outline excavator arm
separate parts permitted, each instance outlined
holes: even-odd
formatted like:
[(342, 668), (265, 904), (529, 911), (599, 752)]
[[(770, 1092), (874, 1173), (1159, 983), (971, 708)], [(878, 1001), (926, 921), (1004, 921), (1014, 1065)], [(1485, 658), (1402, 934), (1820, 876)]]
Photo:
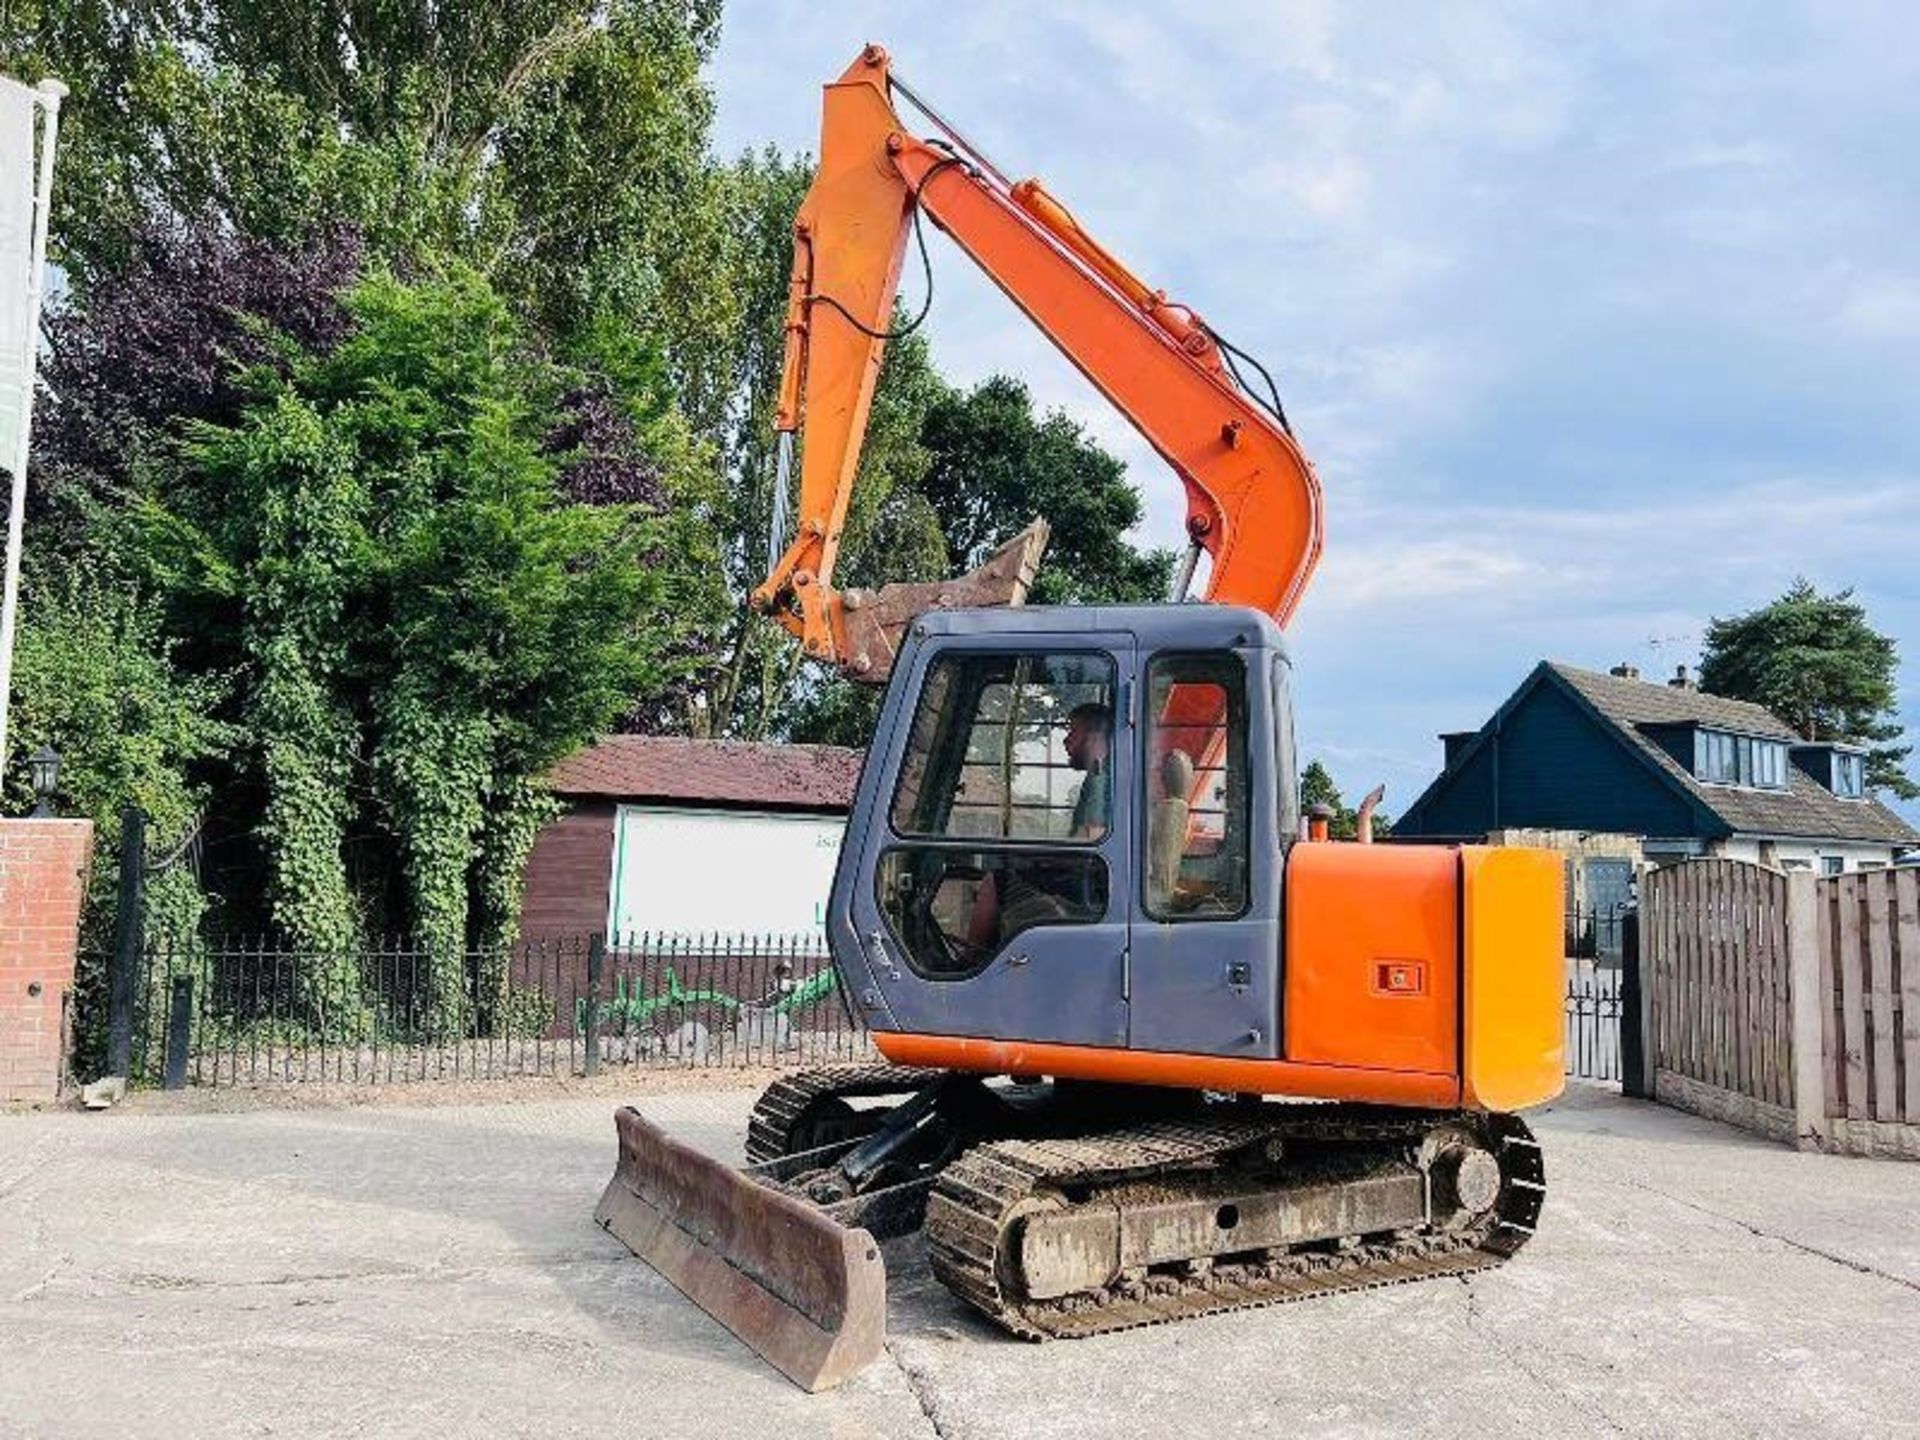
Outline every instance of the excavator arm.
[[(1258, 607), (1284, 625), (1297, 606), (1321, 551), (1320, 484), (1278, 410), (1244, 389), (1221, 339), (1192, 311), (1146, 285), (1085, 232), (1036, 179), (1011, 182), (892, 76), (885, 50), (871, 45), (826, 92), (816, 180), (797, 214), (777, 427), (785, 457), (796, 434), (803, 436), (797, 532), (750, 601), (799, 637), (808, 655), (875, 684), (889, 673), (898, 633), (919, 611), (939, 605), (1016, 602), (1023, 597), (1045, 538), (1043, 526), (1030, 528), (968, 577), (932, 585), (889, 585), (875, 594), (834, 589), (833, 574), (890, 323), (905, 249), (916, 209), (950, 235), (1169, 463), (1185, 487), (1191, 563), (1203, 549), (1212, 559), (1205, 600)], [(897, 90), (924, 111), (947, 138), (932, 141), (909, 134), (891, 100)]]

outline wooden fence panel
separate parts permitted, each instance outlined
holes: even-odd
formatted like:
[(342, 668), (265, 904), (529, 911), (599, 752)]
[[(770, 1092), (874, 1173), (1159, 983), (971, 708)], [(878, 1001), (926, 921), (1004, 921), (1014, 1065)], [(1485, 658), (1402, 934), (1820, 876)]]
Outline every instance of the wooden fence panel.
[(1920, 873), (1909, 871), (1894, 876), (1894, 930), (1901, 1008), (1900, 1040), (1904, 1074), (1903, 1119), (1907, 1124), (1920, 1124)]
[(1725, 886), (1730, 877), (1722, 866), (1717, 865), (1696, 875), (1695, 882), (1704, 917), (1706, 1006), (1705, 1011), (1705, 1079), (1722, 1089), (1733, 1089), (1727, 1060), (1728, 1020), (1726, 998), (1727, 967), (1725, 949), (1725, 920), (1728, 907)]
[(1778, 1000), (1774, 992), (1773, 977), (1778, 958), (1774, 943), (1773, 917), (1783, 889), (1756, 883), (1756, 902), (1751, 939), (1755, 957), (1755, 986), (1751, 1024), (1756, 1052), (1756, 1093), (1769, 1103), (1784, 1104), (1778, 1096), (1774, 1079), (1773, 1048), (1772, 1040), (1778, 1013)]
[(1716, 970), (1718, 984), (1717, 1007), (1719, 1065), (1722, 1088), (1741, 1094), (1737, 1015), (1737, 957), (1734, 952), (1733, 935), (1738, 909), (1738, 889), (1741, 877), (1740, 870), (1730, 869), (1724, 873), (1713, 897)]
[(1666, 1043), (1661, 1062), (1666, 1069), (1678, 1068), (1684, 1044), (1683, 1012), (1676, 998), (1680, 988), (1681, 966), (1680, 931), (1672, 916), (1678, 907), (1678, 885), (1676, 872), (1666, 872), (1656, 877), (1664, 881), (1668, 900), (1661, 928), (1665, 937), (1666, 966), (1664, 975), (1665, 991), (1662, 997), (1666, 1014)]
[(1820, 1068), (1827, 1116), (1836, 1119), (1846, 1116), (1840, 1015), (1843, 1004), (1837, 959), (1837, 889), (1829, 882), (1821, 885), (1816, 892), (1817, 938), (1820, 979), (1819, 999), (1821, 1032)]
[(1641, 927), (1643, 939), (1643, 968), (1650, 982), (1643, 986), (1643, 992), (1652, 1008), (1652, 1053), (1649, 1063), (1654, 1070), (1668, 1064), (1671, 1051), (1671, 1007), (1668, 1003), (1668, 992), (1671, 987), (1671, 933), (1666, 921), (1672, 907), (1654, 898), (1664, 894), (1666, 881), (1660, 872), (1651, 872), (1642, 881)]
[(1764, 955), (1758, 944), (1764, 907), (1762, 877), (1748, 870), (1740, 876), (1739, 921), (1733, 932), (1733, 943), (1739, 962), (1736, 966), (1739, 994), (1737, 1019), (1741, 1051), (1741, 1090), (1757, 1099), (1765, 1099), (1763, 1069), (1759, 1056), (1758, 992)]
[(1705, 1079), (1710, 1069), (1711, 1046), (1710, 937), (1703, 900), (1704, 877), (1700, 871), (1683, 869), (1683, 914), (1694, 922), (1682, 928), (1687, 961), (1683, 984), (1693, 1003), (1686, 1006), (1689, 1037), (1684, 1073), (1695, 1078)]
[(1642, 929), (1653, 983), (1656, 1089), (1663, 1071), (1670, 1090), (1686, 1094), (1683, 1103), (1736, 1117), (1766, 1108), (1766, 1128), (1791, 1130), (1792, 1084), (1792, 1020), (1785, 877), (1774, 871), (1737, 861), (1707, 859), (1652, 872), (1643, 883)]
[(1820, 884), (1823, 1058), (1826, 1062), (1826, 1116), (1851, 1134), (1866, 1134), (1853, 1126), (1920, 1126), (1920, 874), (1910, 870), (1880, 870), (1823, 879)]
[(1788, 887), (1775, 889), (1770, 907), (1771, 925), (1769, 942), (1771, 959), (1771, 1060), (1774, 1103), (1791, 1108), (1795, 1103), (1792, 1056), (1793, 1008), (1792, 970), (1789, 953), (1789, 914)]
[(1869, 966), (1872, 1049), (1870, 1059), (1872, 1079), (1872, 1113), (1875, 1120), (1890, 1121), (1900, 1119), (1894, 990), (1889, 875), (1884, 870), (1864, 876), (1865, 924)]
[(1678, 918), (1686, 903), (1685, 871), (1671, 871), (1672, 929), (1672, 1019), (1674, 1043), (1667, 1067), (1679, 1071), (1689, 1070), (1692, 1062), (1692, 1015), (1682, 999), (1691, 987), (1691, 949), (1687, 930), (1679, 924)]
[(1847, 1118), (1868, 1120), (1867, 1057), (1867, 1001), (1862, 960), (1861, 909), (1861, 876), (1854, 874), (1836, 877), (1833, 882), (1837, 914), (1836, 937), (1836, 962), (1840, 977), (1842, 996), (1841, 1032), (1842, 1044), (1840, 1075)]

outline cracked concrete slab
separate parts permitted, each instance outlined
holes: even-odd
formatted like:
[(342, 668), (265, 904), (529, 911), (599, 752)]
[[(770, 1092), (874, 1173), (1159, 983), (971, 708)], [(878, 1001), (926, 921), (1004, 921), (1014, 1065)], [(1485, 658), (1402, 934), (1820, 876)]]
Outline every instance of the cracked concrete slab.
[[(891, 1336), (887, 1358), (828, 1396), (800, 1394), (590, 1223), (590, 1210), (614, 1160), (610, 1105), (603, 1095), (448, 1104), (0, 1117), (0, 1435), (525, 1434), (1028, 1437), (1177, 1433), (1474, 1436), (1920, 1434), (1920, 1165), (1797, 1154), (1711, 1123), (1584, 1088), (1532, 1118), (1547, 1148), (1550, 1196), (1539, 1238), (1510, 1265), (1489, 1273), (1040, 1347), (1011, 1341), (959, 1305), (931, 1277), (916, 1239), (888, 1245)], [(750, 1093), (679, 1091), (646, 1099), (648, 1112), (713, 1153), (738, 1158)]]

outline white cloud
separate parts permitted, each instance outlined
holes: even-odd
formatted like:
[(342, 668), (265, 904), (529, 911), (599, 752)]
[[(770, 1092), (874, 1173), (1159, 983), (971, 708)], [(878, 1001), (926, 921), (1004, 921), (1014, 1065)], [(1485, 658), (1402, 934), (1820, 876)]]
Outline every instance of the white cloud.
[(1368, 176), (1356, 157), (1342, 154), (1322, 158), (1304, 157), (1273, 160), (1247, 177), (1247, 190), (1253, 197), (1287, 199), (1299, 204), (1309, 214), (1321, 220), (1342, 220), (1356, 218), (1362, 207), (1368, 187)]
[(1684, 174), (1691, 172), (1729, 170), (1768, 171), (1778, 168), (1782, 163), (1785, 152), (1781, 146), (1752, 139), (1737, 141), (1694, 140), (1683, 145), (1656, 166), (1658, 172)]
[(1868, 339), (1920, 339), (1920, 276), (1904, 274), (1883, 274), (1859, 278), (1849, 289), (1835, 311), (1835, 319), (1844, 330)]
[(1394, 543), (1347, 543), (1343, 548), (1331, 550), (1316, 576), (1314, 594), (1315, 603), (1328, 612), (1375, 607), (1399, 607), (1478, 594), (1508, 594), (1521, 587), (1536, 591), (1567, 583), (1569, 578), (1522, 554), (1463, 537), (1428, 540), (1404, 540)]

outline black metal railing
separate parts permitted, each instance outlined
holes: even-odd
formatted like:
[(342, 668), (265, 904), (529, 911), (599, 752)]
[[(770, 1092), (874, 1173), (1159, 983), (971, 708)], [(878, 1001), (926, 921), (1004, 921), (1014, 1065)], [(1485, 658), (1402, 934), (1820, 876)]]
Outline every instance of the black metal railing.
[[(296, 947), (257, 937), (151, 942), (138, 956), (133, 991), (129, 1078), (142, 1085), (366, 1084), (591, 1074), (612, 1065), (684, 1068), (811, 1065), (870, 1059), (874, 1053), (863, 1023), (844, 999), (825, 949), (817, 937), (581, 937), (544, 938), (501, 949), (447, 952), (396, 939), (336, 952)], [(1589, 958), (1569, 946), (1565, 992), (1565, 1070), (1572, 1078), (1621, 1081), (1622, 972), (1605, 957)], [(1569, 913), (1568, 935), (1592, 935), (1597, 927), (1586, 917)]]
[(157, 941), (138, 957), (129, 1074), (136, 1085), (247, 1085), (313, 1082), (358, 1084), (588, 1074), (611, 1065), (693, 1067), (812, 1065), (863, 1059), (873, 1054), (865, 1028), (843, 999), (826, 950), (816, 937), (635, 937), (565, 936), (500, 949), (451, 951), (395, 940), (331, 952), (256, 939)]
[(1593, 907), (1568, 905), (1564, 928), (1566, 965), (1565, 1016), (1565, 1073), (1571, 1078), (1622, 1083), (1626, 1077), (1626, 1057), (1622, 1048), (1622, 1022), (1628, 998), (1623, 967), (1632, 944), (1632, 904), (1619, 903)]
[(1630, 908), (1623, 904), (1598, 907), (1567, 907), (1565, 923), (1565, 952), (1568, 957), (1593, 960), (1603, 964), (1618, 965), (1622, 951), (1625, 920)]

